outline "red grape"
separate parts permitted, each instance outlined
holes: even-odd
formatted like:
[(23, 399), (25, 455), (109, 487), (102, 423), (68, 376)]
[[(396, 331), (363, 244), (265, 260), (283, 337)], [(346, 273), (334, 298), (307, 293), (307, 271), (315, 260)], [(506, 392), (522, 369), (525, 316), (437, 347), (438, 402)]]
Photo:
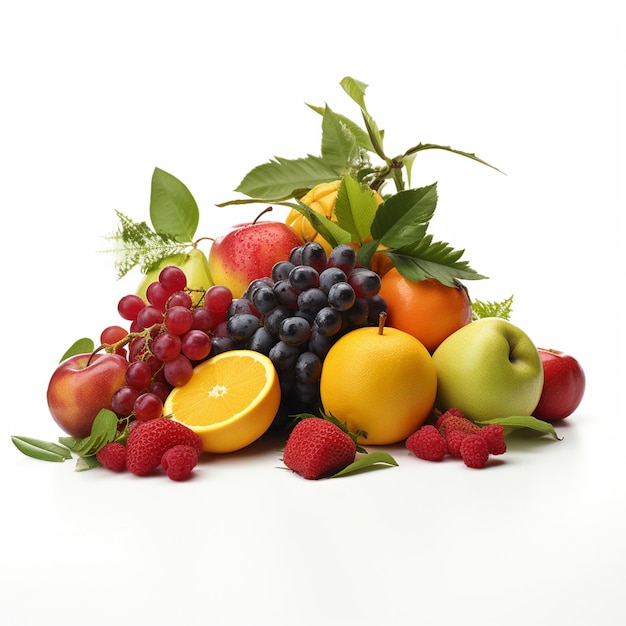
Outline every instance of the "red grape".
[(146, 306), (145, 301), (139, 296), (135, 294), (130, 294), (122, 297), (118, 304), (118, 311), (121, 317), (129, 321), (133, 321), (137, 319), (138, 312)]
[(159, 274), (158, 279), (167, 292), (171, 294), (175, 292), (184, 290), (187, 285), (187, 278), (183, 270), (177, 266), (172, 265), (163, 268)]
[(133, 407), (133, 413), (136, 419), (140, 421), (146, 421), (160, 417), (161, 417), (163, 408), (163, 403), (159, 397), (156, 394), (149, 392), (138, 395)]

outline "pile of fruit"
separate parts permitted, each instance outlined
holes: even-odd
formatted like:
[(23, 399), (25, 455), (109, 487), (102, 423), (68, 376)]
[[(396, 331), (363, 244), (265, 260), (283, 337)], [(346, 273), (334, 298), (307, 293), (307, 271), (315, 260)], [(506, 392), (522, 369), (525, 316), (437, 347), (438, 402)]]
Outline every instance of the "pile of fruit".
[[(552, 424), (573, 414), (582, 399), (586, 380), (580, 364), (570, 355), (537, 347), (524, 331), (509, 321), (512, 298), (499, 303), (471, 301), (465, 281), (483, 279), (449, 244), (435, 241), (427, 231), (436, 206), (436, 185), (408, 189), (404, 177), (419, 150), (438, 148), (487, 164), (472, 154), (421, 142), (393, 160), (383, 152), (383, 135), (365, 107), (365, 85), (348, 77), (341, 84), (361, 110), (366, 129), (328, 109), (311, 107), (323, 116), (322, 156), (275, 160), (253, 169), (236, 189), (247, 198), (225, 203), (261, 203), (290, 207), (286, 221), (257, 220), (237, 226), (213, 240), (208, 257), (197, 246), (198, 208), (189, 190), (177, 178), (157, 168), (153, 175), (150, 213), (152, 224), (136, 223), (119, 213), (120, 229), (108, 238), (115, 241), (119, 276), (138, 265), (146, 275), (140, 287), (117, 302), (121, 321), (102, 330), (98, 347), (89, 339), (76, 340), (51, 375), (46, 397), (52, 417), (65, 433), (56, 444), (18, 435), (11, 438), (20, 451), (39, 460), (62, 461), (78, 457), (77, 469), (103, 467), (140, 476), (161, 471), (174, 480), (188, 479), (202, 454), (227, 454), (247, 447), (270, 432), (284, 435), (284, 465), (306, 479), (340, 476), (371, 466), (391, 467), (398, 461), (377, 446), (403, 444), (411, 456), (430, 461), (458, 458), (468, 467), (481, 468), (506, 451), (505, 437), (520, 427), (558, 438)], [(388, 179), (396, 185), (396, 192), (384, 193)], [(371, 163), (372, 154), (383, 161), (377, 166)]]

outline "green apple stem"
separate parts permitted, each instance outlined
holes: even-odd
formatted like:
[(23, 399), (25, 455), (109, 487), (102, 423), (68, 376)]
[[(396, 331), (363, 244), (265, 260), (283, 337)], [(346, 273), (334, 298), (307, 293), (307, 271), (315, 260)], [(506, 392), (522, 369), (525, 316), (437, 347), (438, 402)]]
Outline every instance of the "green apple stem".
[(387, 312), (383, 311), (379, 313), (379, 318), (378, 333), (379, 335), (383, 335), (384, 328), (387, 316)]

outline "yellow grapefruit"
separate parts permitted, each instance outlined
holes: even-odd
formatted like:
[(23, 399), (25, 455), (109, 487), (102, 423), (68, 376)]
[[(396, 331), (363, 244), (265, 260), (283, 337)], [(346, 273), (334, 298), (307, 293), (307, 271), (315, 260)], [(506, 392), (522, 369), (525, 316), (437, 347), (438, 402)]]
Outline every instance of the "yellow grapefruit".
[(358, 328), (341, 337), (330, 349), (325, 359), (320, 382), (320, 394), (324, 411), (345, 423), (352, 433), (365, 432), (357, 440), (364, 445), (385, 445), (403, 441), (423, 424), (431, 413), (436, 398), (437, 382), (436, 370), (429, 352), (419, 340), (404, 331), (381, 325), (381, 328), (373, 327)]

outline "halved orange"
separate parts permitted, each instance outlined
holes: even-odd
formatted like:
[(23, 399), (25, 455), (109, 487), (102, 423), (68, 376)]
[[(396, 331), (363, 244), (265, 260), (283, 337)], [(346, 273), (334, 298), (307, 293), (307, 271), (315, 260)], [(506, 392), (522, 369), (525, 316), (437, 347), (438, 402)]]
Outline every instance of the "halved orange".
[(242, 349), (228, 351), (217, 355), (196, 366), (191, 380), (185, 386), (174, 388), (164, 403), (164, 414), (184, 424), (199, 435), (203, 441), (204, 451), (212, 453), (226, 453), (242, 449), (260, 438), (269, 428), (278, 410), (281, 397), (280, 386), (276, 370), (268, 357), (255, 351)]

